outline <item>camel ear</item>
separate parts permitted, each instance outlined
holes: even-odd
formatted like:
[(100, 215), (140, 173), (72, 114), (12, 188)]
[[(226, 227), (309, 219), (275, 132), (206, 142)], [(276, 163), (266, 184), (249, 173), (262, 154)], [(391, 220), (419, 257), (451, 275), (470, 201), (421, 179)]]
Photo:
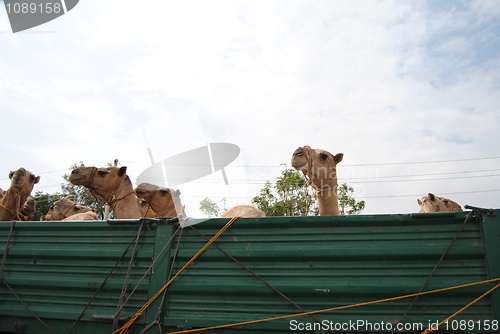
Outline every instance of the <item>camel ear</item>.
[(74, 196), (76, 195), (69, 195), (64, 198), (70, 201), (75, 202), (76, 197)]
[(435, 201), (435, 195), (431, 193), (428, 193), (428, 196), (431, 201)]
[(341, 162), (343, 159), (344, 154), (343, 153), (339, 153), (334, 156), (334, 161), (337, 163)]
[(120, 177), (124, 175), (125, 173), (126, 175), (127, 168), (128, 167), (124, 166), (120, 168), (118, 174)]
[(418, 204), (421, 205), (422, 205), (422, 201), (419, 199), (417, 199)]
[(40, 180), (40, 176), (37, 176), (35, 179), (34, 184), (38, 183)]
[(181, 193), (181, 191), (180, 190), (176, 190), (175, 193), (178, 197)]
[(13, 179), (12, 178), (14, 174), (14, 171), (10, 171), (9, 175), (9, 179)]

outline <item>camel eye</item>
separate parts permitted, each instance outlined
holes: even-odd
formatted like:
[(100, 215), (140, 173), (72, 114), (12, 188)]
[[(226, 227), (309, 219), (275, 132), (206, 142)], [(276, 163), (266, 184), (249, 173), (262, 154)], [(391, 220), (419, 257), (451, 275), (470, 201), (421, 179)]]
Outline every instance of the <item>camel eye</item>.
[(160, 191), (163, 196), (169, 194), (169, 191), (165, 189), (161, 189)]
[(102, 177), (106, 176), (108, 172), (104, 171), (98, 171), (97, 173)]
[(321, 153), (320, 156), (320, 160), (323, 161), (327, 160), (328, 159), (328, 155), (323, 153)]

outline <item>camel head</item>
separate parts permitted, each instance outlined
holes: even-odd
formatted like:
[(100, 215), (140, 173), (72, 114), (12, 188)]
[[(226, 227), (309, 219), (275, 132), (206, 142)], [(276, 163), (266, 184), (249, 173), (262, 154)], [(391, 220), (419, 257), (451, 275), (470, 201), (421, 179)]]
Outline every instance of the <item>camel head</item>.
[(45, 221), (62, 220), (73, 215), (80, 213), (91, 212), (95, 212), (95, 209), (90, 208), (86, 206), (79, 205), (75, 203), (75, 195), (70, 195), (57, 201), (52, 205), (51, 205), (47, 214), (40, 218), (41, 221)]
[(185, 212), (180, 200), (180, 191), (169, 188), (159, 187), (155, 185), (146, 183), (142, 183), (134, 189), (137, 197), (147, 202), (159, 217), (164, 217), (167, 215), (171, 217), (176, 217)]
[(9, 172), (9, 178), (11, 181), (11, 188), (19, 190), (22, 194), (26, 196), (25, 201), (33, 189), (35, 184), (39, 182), (41, 176), (36, 176), (32, 173), (26, 170), (26, 169), (22, 167), (17, 170)]
[(293, 154), (291, 162), (291, 166), (295, 169), (303, 172), (303, 173), (309, 180), (309, 182), (316, 191), (331, 189), (336, 189), (337, 185), (337, 180), (336, 165), (342, 161), (343, 157), (343, 153), (339, 153), (334, 155), (327, 151), (320, 149), (313, 149), (307, 146), (297, 148)]
[(130, 179), (126, 173), (128, 167), (122, 167), (110, 166), (108, 167), (103, 167), (99, 168), (95, 167), (78, 167), (72, 170), (68, 180), (75, 185), (80, 185), (84, 186), (107, 200), (111, 200), (111, 196), (116, 190), (120, 188), (124, 181), (130, 183)]
[(428, 195), (421, 198), (422, 199), (417, 199), (418, 204), (420, 205), (420, 209), (419, 213), (442, 212), (452, 212), (463, 211), (460, 205), (453, 201), (449, 199), (437, 196), (429, 192)]

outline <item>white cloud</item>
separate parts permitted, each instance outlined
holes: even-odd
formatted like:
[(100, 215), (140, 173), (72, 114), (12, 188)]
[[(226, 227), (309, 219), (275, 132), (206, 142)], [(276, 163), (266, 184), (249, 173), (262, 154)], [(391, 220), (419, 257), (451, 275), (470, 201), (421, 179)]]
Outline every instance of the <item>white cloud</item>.
[[(248, 201), (267, 180), (274, 180), (280, 173), (279, 163), (288, 162), (295, 147), (305, 145), (343, 153), (346, 177), (367, 197), (367, 212), (406, 212), (416, 209), (416, 198), (403, 195), (468, 191), (500, 188), (498, 177), (469, 179), (368, 183), (347, 176), (376, 173), (380, 177), (489, 168), (493, 161), (480, 160), (476, 163), (400, 165), (368, 167), (351, 165), (446, 160), (494, 156), (500, 140), (497, 107), (499, 98), (498, 29), (498, 7), (495, 1), (454, 2), (346, 1), (150, 1), (138, 3), (131, 1), (81, 2), (69, 13), (36, 29), (54, 32), (49, 34), (16, 34), (0, 40), (1, 49), (11, 51), (0, 56), (0, 74), (4, 79), (0, 84), (0, 108), (9, 114), (3, 130), (10, 138), (16, 131), (13, 125), (23, 121), (28, 130), (18, 143), (4, 139), (0, 146), (6, 152), (19, 151), (18, 161), (25, 161), (44, 171), (63, 169), (83, 159), (87, 164), (119, 159), (129, 166), (129, 173), (135, 177), (150, 164), (143, 130), (157, 160), (212, 142), (232, 142), (242, 149), (240, 158), (233, 164), (247, 166), (228, 168), (228, 175), (243, 182), (226, 188), (219, 174), (182, 187), (183, 195), (195, 212), (200, 197), (232, 197), (235, 204)], [(492, 207), (491, 193), (455, 195), (462, 200), (470, 196)], [(2, 175), (17, 166), (1, 166)]]

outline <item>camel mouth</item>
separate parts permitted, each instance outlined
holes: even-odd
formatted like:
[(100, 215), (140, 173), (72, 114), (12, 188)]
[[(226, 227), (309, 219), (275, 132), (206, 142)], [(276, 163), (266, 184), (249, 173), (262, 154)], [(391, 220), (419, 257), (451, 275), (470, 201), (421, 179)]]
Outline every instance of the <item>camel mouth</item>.
[(292, 167), (297, 170), (307, 170), (308, 168), (308, 162), (306, 161), (302, 163), (294, 161), (292, 161)]
[(86, 177), (83, 175), (79, 176), (69, 175), (71, 176), (67, 179), (73, 184), (78, 185), (82, 183), (81, 181), (83, 181)]

